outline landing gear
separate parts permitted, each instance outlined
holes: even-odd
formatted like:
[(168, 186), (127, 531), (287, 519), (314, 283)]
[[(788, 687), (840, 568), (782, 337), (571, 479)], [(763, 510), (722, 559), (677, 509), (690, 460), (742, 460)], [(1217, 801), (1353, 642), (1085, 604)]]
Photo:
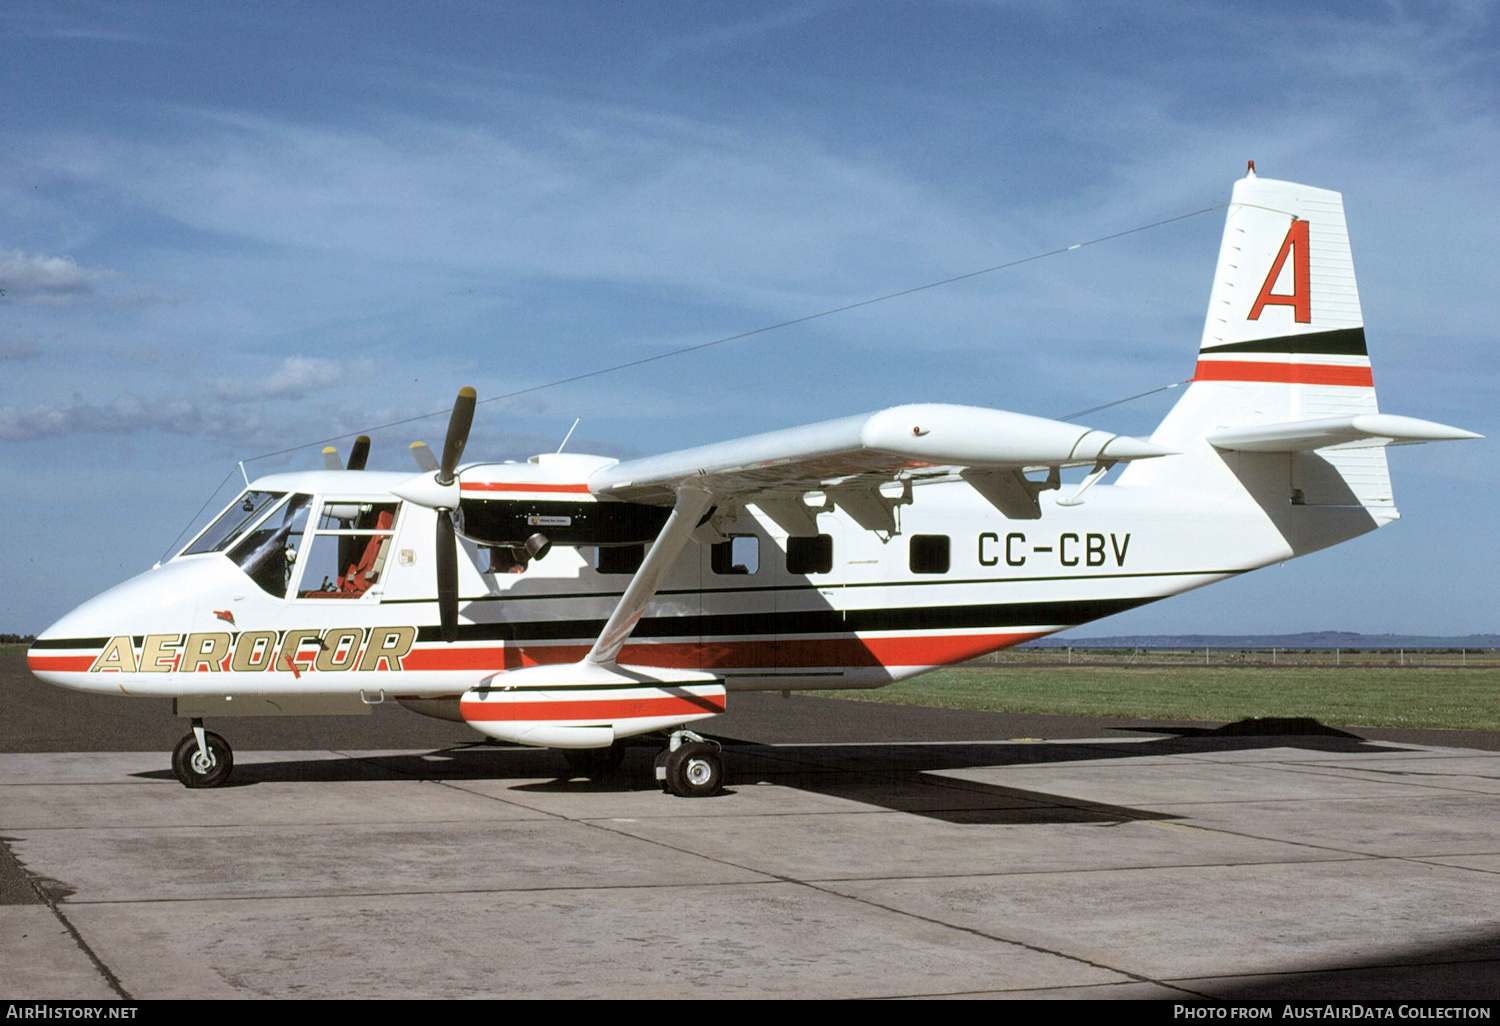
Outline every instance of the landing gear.
[(187, 788), (208, 788), (220, 786), (227, 781), (233, 766), (233, 754), (229, 745), (219, 734), (204, 731), (201, 719), (193, 719), (193, 732), (187, 735), (177, 744), (172, 757), (172, 769), (178, 780)]
[(723, 788), (723, 763), (719, 745), (715, 742), (707, 741), (690, 731), (675, 731), (671, 738), (671, 747), (658, 756), (655, 763), (655, 775), (663, 790), (680, 797), (704, 797), (716, 794)]

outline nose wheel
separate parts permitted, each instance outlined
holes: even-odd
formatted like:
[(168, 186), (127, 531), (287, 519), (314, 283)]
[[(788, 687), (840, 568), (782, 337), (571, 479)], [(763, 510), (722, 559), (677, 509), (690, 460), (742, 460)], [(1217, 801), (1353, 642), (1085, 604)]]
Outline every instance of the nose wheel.
[(655, 775), (663, 790), (679, 797), (705, 797), (717, 794), (723, 787), (723, 762), (719, 744), (704, 739), (690, 731), (678, 731), (672, 735), (670, 748), (657, 757), (655, 764)]
[(233, 768), (233, 753), (228, 743), (219, 734), (203, 730), (201, 719), (193, 719), (193, 732), (187, 735), (177, 744), (172, 757), (173, 774), (187, 788), (209, 788), (219, 786), (226, 782)]

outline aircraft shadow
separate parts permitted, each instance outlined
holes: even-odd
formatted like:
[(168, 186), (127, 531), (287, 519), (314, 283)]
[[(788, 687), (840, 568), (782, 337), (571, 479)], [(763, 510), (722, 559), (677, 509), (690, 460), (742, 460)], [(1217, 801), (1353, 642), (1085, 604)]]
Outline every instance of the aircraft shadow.
[[(768, 783), (957, 824), (1013, 825), (1052, 823), (1119, 823), (1134, 820), (1171, 820), (1172, 814), (1002, 786), (948, 774), (963, 770), (1292, 747), (1312, 752), (1334, 754), (1402, 751), (1389, 745), (1372, 745), (1359, 737), (1309, 720), (1253, 720), (1218, 728), (1137, 728), (1169, 736), (1143, 740), (987, 744), (962, 742), (775, 745), (718, 736), (725, 752), (726, 795), (737, 786)], [(229, 786), (253, 786), (261, 783), (366, 780), (524, 780), (514, 789), (534, 793), (627, 793), (655, 787), (652, 764), (662, 744), (651, 739), (631, 746), (621, 767), (593, 778), (574, 775), (560, 753), (487, 742), (416, 753), (244, 763), (236, 766)], [(172, 779), (168, 770), (136, 774), (143, 779)]]
[(1359, 1001), (1493, 1001), (1500, 990), (1500, 933), (1494, 932), (1476, 939), (1382, 951), (1362, 960), (1340, 965), (1309, 965), (1274, 973), (1233, 978), (1219, 977), (1195, 986), (1195, 981), (1178, 981), (1190, 989), (1211, 995), (1215, 999), (1252, 1003), (1287, 1000), (1316, 1001), (1338, 1000)]

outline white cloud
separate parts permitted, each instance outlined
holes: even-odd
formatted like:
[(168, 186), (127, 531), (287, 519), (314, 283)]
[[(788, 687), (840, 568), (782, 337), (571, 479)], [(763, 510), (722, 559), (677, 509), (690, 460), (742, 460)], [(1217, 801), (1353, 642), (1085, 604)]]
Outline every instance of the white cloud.
[(358, 415), (329, 417), (320, 407), (304, 411), (277, 402), (304, 399), (309, 393), (327, 391), (369, 372), (368, 362), (356, 361), (347, 366), (322, 358), (294, 356), (285, 358), (273, 371), (258, 375), (253, 361), (245, 361), (247, 367), (239, 378), (219, 377), (208, 383), (179, 376), (172, 394), (160, 392), (161, 375), (153, 370), (144, 388), (125, 386), (108, 402), (76, 394), (69, 403), (25, 409), (15, 405), (0, 406), (0, 441), (17, 442), (80, 434), (128, 435), (145, 431), (200, 437), (238, 447), (269, 447), (300, 443), (335, 432), (360, 428), (359, 416), (369, 412), (359, 403), (335, 403)]
[(87, 301), (94, 297), (96, 284), (120, 277), (115, 271), (82, 267), (69, 256), (30, 255), (20, 251), (0, 250), (0, 296), (24, 303), (44, 305), (69, 305)]
[(232, 401), (278, 398), (300, 399), (310, 392), (326, 389), (339, 384), (344, 377), (343, 368), (339, 363), (327, 359), (299, 356), (291, 356), (284, 359), (279, 368), (264, 377), (244, 376), (235, 378), (218, 377), (211, 388), (218, 397)]
[(67, 405), (24, 410), (11, 406), (0, 406), (0, 441), (29, 441), (75, 434), (101, 434), (122, 435), (145, 431), (157, 431), (213, 437), (238, 436), (259, 426), (262, 419), (258, 411), (230, 411), (218, 404), (202, 404), (191, 400), (141, 396), (126, 392), (107, 402), (95, 403), (79, 398)]
[[(1001, 248), (967, 212), (915, 183), (792, 134), (774, 137), (605, 105), (575, 105), (563, 125), (461, 125), (387, 119), (378, 131), (340, 130), (249, 116), (188, 115), (192, 131), (179, 139), (45, 140), (37, 144), (73, 177), (198, 230), (342, 259), (437, 268), (496, 277), (641, 284), (744, 301), (758, 308), (769, 295), (868, 288), (871, 281), (909, 280), (919, 267), (962, 270)], [(516, 97), (517, 106), (529, 111), (529, 98)]]

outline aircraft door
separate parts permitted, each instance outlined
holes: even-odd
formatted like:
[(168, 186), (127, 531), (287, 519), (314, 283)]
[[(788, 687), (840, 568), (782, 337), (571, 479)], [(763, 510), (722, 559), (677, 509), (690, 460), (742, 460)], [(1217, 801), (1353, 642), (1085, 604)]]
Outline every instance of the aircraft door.
[(400, 503), (393, 501), (371, 501), (324, 499), (312, 535), (296, 557), (299, 571), (294, 596), (299, 599), (377, 600), (383, 589), (383, 578), (392, 548)]

